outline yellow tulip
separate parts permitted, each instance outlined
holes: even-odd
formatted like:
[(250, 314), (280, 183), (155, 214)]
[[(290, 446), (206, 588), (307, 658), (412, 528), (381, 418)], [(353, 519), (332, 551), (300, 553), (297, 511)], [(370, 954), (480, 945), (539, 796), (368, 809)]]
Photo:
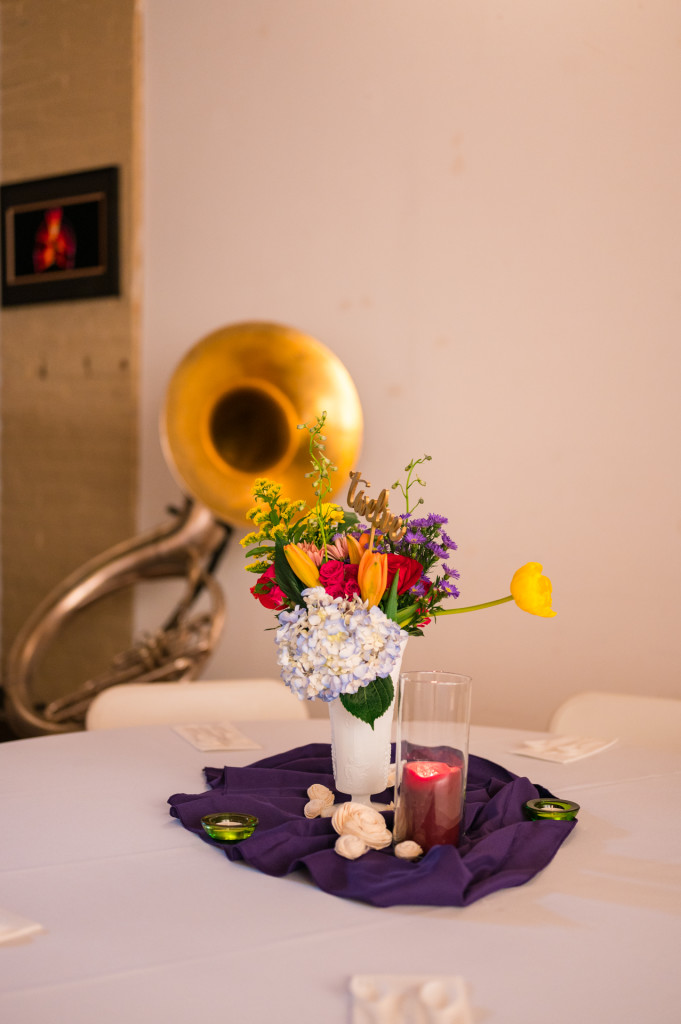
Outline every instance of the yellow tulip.
[(319, 570), (311, 558), (295, 544), (289, 544), (284, 546), (284, 553), (288, 563), (295, 574), (306, 587), (316, 587), (319, 583)]
[(544, 617), (551, 617), (556, 615), (551, 606), (551, 599), (552, 589), (550, 580), (542, 574), (542, 565), (536, 562), (529, 562), (515, 572), (510, 587), (512, 596), (518, 607), (527, 612)]
[(358, 574), (358, 583), (362, 599), (368, 602), (369, 607), (377, 605), (383, 596), (387, 585), (387, 555), (372, 551), (366, 550), (359, 563)]

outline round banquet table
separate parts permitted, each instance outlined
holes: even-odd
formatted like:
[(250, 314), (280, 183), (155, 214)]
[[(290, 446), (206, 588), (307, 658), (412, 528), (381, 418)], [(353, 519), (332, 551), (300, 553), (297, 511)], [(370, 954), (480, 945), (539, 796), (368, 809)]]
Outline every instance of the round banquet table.
[(21, 943), (0, 945), (0, 1020), (5, 1024), (151, 1024), (182, 1024), (198, 1018), (276, 1024), (348, 1024), (353, 1020), (349, 981), (354, 974), (459, 975), (465, 979), (475, 1021), (490, 1024), (669, 1022), (681, 1021), (681, 997), (676, 968), (681, 941), (681, 755), (619, 743), (593, 757), (562, 765), (509, 753), (516, 743), (542, 734), (473, 726), (470, 750), (581, 805), (578, 824), (548, 866), (527, 884), (497, 892), (465, 908), (406, 906), (378, 908), (323, 893), (301, 871), (279, 879), (227, 859), (220, 849), (203, 842), (169, 815), (168, 797), (177, 792), (198, 793), (205, 789), (203, 766), (248, 765), (263, 757), (307, 743), (329, 741), (328, 721), (294, 722), (247, 722), (238, 726), (263, 749), (200, 752), (170, 726), (150, 726), (36, 738), (0, 744), (0, 806), (2, 810), (0, 906), (42, 924), (44, 931)]

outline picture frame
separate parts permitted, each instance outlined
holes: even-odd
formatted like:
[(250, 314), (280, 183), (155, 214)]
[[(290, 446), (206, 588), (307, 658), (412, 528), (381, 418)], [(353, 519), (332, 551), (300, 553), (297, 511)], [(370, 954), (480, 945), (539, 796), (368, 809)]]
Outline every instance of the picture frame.
[(0, 187), (0, 206), (2, 218), (2, 307), (119, 295), (119, 169), (115, 165), (60, 176), (6, 184)]

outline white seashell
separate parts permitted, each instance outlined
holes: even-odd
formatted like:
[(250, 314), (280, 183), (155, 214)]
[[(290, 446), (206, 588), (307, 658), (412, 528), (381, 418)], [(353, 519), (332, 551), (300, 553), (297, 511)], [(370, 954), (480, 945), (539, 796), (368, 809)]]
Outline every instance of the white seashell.
[(310, 798), (309, 802), (304, 806), (304, 813), (307, 818), (314, 818), (320, 816), (326, 817), (331, 815), (329, 810), (326, 814), (324, 809), (332, 807), (334, 800), (334, 795), (332, 791), (325, 786), (320, 784), (313, 784), (308, 788), (307, 793)]
[(315, 818), (321, 815), (324, 806), (319, 799), (312, 799), (304, 806), (304, 813), (306, 818)]
[(432, 979), (421, 986), (419, 993), (420, 1000), (424, 1006), (436, 1011), (445, 1009), (450, 1003), (449, 993), (447, 987), (442, 980)]
[(332, 818), (332, 825), (339, 835), (352, 830), (355, 835), (360, 828), (376, 828), (385, 827), (385, 823), (379, 811), (364, 804), (349, 801), (341, 804), (336, 808)]
[(368, 851), (369, 846), (358, 837), (350, 834), (345, 834), (338, 837), (335, 844), (335, 851), (340, 855), (347, 859), (352, 860), (356, 859), (364, 854)]
[(388, 847), (392, 842), (392, 833), (384, 826), (383, 830), (379, 833), (369, 835), (365, 833), (362, 837), (367, 844), (372, 848), (377, 850)]
[(334, 795), (332, 791), (326, 787), (320, 784), (313, 784), (308, 788), (307, 793), (311, 800), (319, 800), (323, 806), (331, 804), (334, 802)]
[(374, 1001), (378, 1000), (380, 993), (376, 984), (371, 977), (363, 976), (352, 976), (349, 987), (354, 996), (365, 1001)]
[(406, 840), (396, 845), (394, 851), (395, 854), (398, 858), (410, 860), (415, 859), (423, 854), (423, 850), (417, 842)]
[(356, 836), (373, 849), (381, 849), (391, 844), (392, 837), (380, 812), (363, 804), (348, 802), (339, 806), (334, 813), (332, 819), (333, 828), (341, 835), (349, 834)]

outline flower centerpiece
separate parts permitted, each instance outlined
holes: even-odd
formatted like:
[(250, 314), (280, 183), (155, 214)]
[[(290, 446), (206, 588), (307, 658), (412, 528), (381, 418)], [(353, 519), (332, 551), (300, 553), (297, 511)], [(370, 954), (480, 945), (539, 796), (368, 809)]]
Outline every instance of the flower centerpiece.
[[(445, 530), (448, 520), (440, 514), (416, 515), (423, 498), (413, 499), (414, 488), (425, 485), (418, 475), (429, 455), (411, 461), (405, 468), (406, 480), (392, 484), (404, 497), (405, 510), (398, 516), (391, 513), (387, 488), (369, 498), (369, 483), (352, 471), (347, 498), (348, 511), (327, 499), (333, 490), (329, 476), (336, 470), (325, 454), (325, 412), (312, 424), (298, 427), (309, 431), (309, 448), (316, 505), (307, 509), (305, 502), (285, 499), (278, 484), (261, 478), (254, 483), (255, 506), (246, 514), (254, 528), (241, 542), (251, 560), (247, 570), (259, 576), (251, 592), (260, 603), (277, 614), (279, 625), (274, 636), (282, 679), (298, 698), (329, 703), (333, 732), (334, 773), (338, 788), (362, 801), (385, 788), (389, 758), (390, 728), (394, 689), (407, 637), (418, 636), (438, 616), (477, 610), (510, 601), (529, 613), (552, 617), (551, 586), (539, 563), (531, 562), (519, 569), (511, 581), (510, 594), (496, 600), (466, 607), (444, 607), (447, 601), (459, 599), (458, 570), (449, 563), (457, 546)], [(353, 780), (349, 790), (339, 778), (345, 767), (367, 768), (361, 781)], [(380, 754), (378, 767), (371, 771), (363, 748), (372, 743)], [(338, 748), (342, 736), (352, 730), (353, 739), (342, 756)]]

